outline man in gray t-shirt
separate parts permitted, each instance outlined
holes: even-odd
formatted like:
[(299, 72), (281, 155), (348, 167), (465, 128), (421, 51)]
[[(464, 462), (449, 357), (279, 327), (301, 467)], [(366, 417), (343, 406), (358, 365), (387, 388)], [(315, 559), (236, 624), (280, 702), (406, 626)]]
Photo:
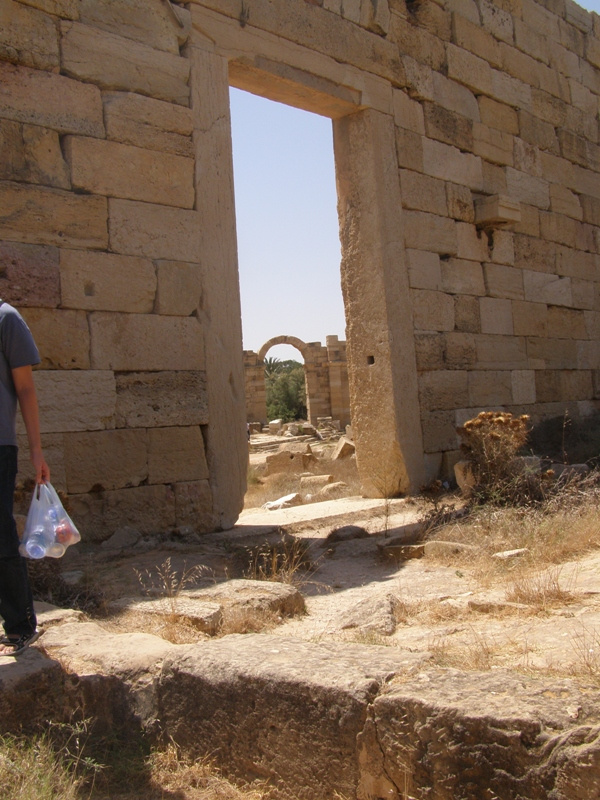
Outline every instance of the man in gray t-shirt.
[(19, 404), (27, 433), (31, 460), (35, 469), (37, 483), (49, 481), (50, 473), (42, 452), (37, 399), (33, 377), (32, 366), (40, 362), (39, 354), (29, 328), (17, 310), (0, 299), (0, 609), (5, 635), (0, 638), (0, 656), (19, 654), (38, 638), (37, 625), (25, 559), (18, 552), (19, 542), (13, 512), (13, 502), (17, 468), (16, 412)]

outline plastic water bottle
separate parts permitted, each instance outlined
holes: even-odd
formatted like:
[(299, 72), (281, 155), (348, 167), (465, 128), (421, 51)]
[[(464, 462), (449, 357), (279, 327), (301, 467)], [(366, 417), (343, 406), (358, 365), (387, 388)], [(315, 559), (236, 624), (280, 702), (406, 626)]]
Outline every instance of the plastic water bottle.
[(59, 558), (63, 556), (66, 549), (65, 545), (60, 543), (61, 542), (54, 541), (47, 547), (46, 552), (46, 556), (54, 558)]
[(23, 555), (33, 559), (41, 559), (47, 554), (48, 548), (52, 543), (52, 539), (49, 535), (46, 527), (42, 525), (38, 525), (31, 533), (27, 540), (20, 548), (24, 549)]

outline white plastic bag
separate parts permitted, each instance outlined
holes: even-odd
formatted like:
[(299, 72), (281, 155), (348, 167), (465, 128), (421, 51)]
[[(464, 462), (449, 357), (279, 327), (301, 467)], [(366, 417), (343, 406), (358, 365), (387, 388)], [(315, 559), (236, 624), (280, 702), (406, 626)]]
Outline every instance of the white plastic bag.
[(46, 556), (57, 558), (61, 557), (65, 552), (67, 547), (80, 541), (80, 535), (76, 527), (65, 510), (53, 486), (49, 483), (36, 484), (25, 526), (25, 531), (19, 549), (22, 556), (34, 559), (40, 559)]

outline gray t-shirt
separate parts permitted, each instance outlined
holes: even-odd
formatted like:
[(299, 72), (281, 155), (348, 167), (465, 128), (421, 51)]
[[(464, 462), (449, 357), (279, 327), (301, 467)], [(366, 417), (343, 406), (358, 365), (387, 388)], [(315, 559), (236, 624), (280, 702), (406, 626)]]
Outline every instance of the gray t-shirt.
[(0, 445), (16, 445), (16, 421), (17, 397), (12, 377), (12, 369), (40, 363), (40, 356), (32, 335), (25, 321), (16, 309), (0, 299)]

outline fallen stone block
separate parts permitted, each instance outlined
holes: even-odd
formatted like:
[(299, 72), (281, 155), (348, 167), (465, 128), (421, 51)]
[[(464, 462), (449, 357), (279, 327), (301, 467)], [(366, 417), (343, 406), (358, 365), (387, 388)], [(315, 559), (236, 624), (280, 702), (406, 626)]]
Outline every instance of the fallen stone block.
[(424, 553), (426, 557), (442, 557), (452, 555), (459, 555), (465, 553), (472, 553), (477, 550), (476, 546), (463, 543), (448, 541), (431, 540), (424, 543)]
[(493, 553), (492, 557), (501, 560), (509, 560), (519, 558), (524, 556), (530, 553), (530, 550), (527, 548), (519, 548), (515, 549)]
[(315, 459), (310, 453), (302, 452), (297, 452), (293, 450), (279, 450), (281, 451), (266, 456), (265, 477), (278, 473), (299, 474), (307, 471)]
[(277, 420), (269, 421), (268, 425), (269, 433), (275, 435), (277, 435), (282, 427), (283, 423), (284, 422), (280, 419)]
[(315, 496), (320, 500), (333, 499), (344, 496), (348, 488), (347, 484), (342, 481), (329, 483), (320, 489)]
[(395, 611), (398, 599), (389, 593), (383, 597), (368, 597), (358, 602), (355, 607), (343, 614), (338, 621), (339, 628), (343, 630), (356, 629), (362, 633), (377, 633), (387, 637), (395, 632), (397, 623)]
[(292, 585), (275, 581), (267, 581), (243, 579), (236, 579), (205, 588), (185, 591), (183, 596), (193, 599), (199, 599), (216, 603), (228, 608), (237, 607), (249, 608), (259, 611), (269, 611), (284, 616), (290, 616), (305, 613), (305, 601), (298, 589)]
[(126, 598), (120, 598), (109, 603), (110, 610), (129, 611), (161, 617), (168, 620), (179, 619), (184, 619), (190, 622), (195, 628), (209, 635), (215, 635), (221, 626), (223, 617), (220, 605), (178, 594), (177, 596), (154, 599)]
[(333, 475), (311, 475), (309, 476), (300, 477), (300, 486), (301, 492), (304, 496), (316, 494), (320, 489), (333, 482)]
[(338, 441), (331, 456), (332, 460), (337, 460), (347, 458), (355, 453), (355, 444), (344, 436), (343, 435)]

